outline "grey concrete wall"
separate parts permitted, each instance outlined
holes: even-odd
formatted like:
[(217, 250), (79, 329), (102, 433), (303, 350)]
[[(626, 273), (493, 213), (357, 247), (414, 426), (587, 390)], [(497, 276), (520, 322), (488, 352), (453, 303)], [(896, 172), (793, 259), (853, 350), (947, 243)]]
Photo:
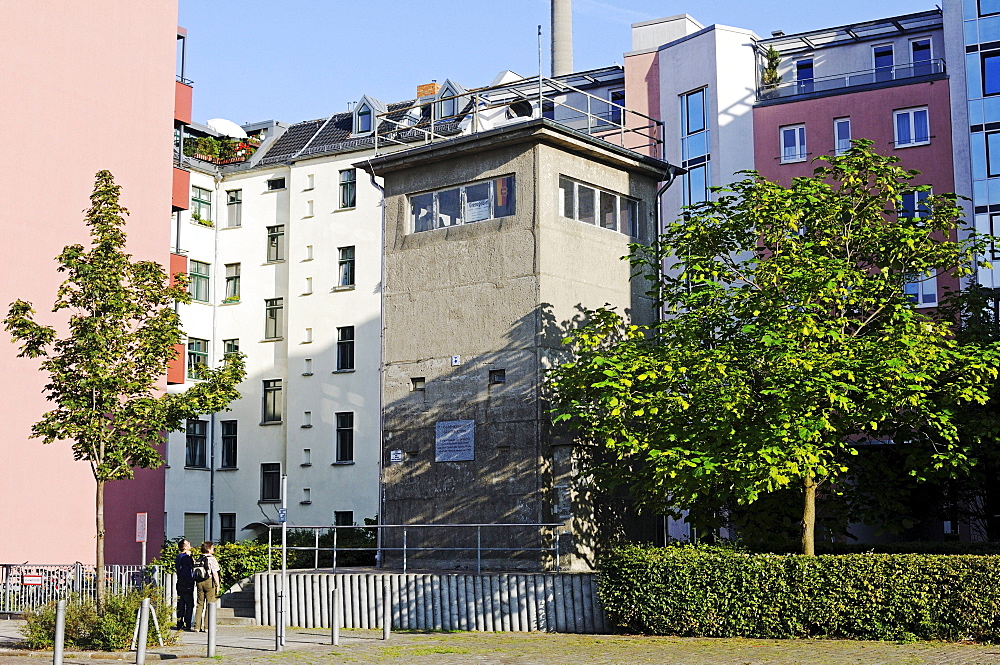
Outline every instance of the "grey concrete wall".
[[(512, 145), (499, 142), (443, 161), (418, 163), (386, 174), (386, 234), (384, 304), (384, 523), (499, 523), (564, 522), (574, 537), (566, 538), (564, 568), (585, 569), (593, 565), (592, 544), (580, 536), (593, 533), (590, 506), (577, 500), (572, 487), (575, 476), (572, 448), (548, 433), (543, 391), (544, 370), (568, 327), (580, 324), (582, 309), (609, 304), (642, 311), (641, 320), (648, 320), (652, 309), (641, 293), (646, 287), (629, 281), (628, 236), (558, 216), (559, 175), (639, 199), (644, 239), (653, 237), (654, 176), (638, 175), (537, 140)], [(412, 234), (408, 195), (504, 175), (515, 175), (516, 214), (510, 217)], [(450, 420), (475, 420), (475, 461), (435, 462), (435, 423)], [(499, 557), (492, 564), (508, 570), (536, 564), (524, 559)], [(488, 533), (486, 546), (518, 546), (517, 539)], [(506, 383), (489, 385), (489, 370), (505, 369)], [(403, 463), (389, 464), (391, 450), (404, 451)], [(425, 378), (424, 391), (411, 390), (413, 377)], [(425, 567), (460, 562), (426, 561), (412, 565)]]

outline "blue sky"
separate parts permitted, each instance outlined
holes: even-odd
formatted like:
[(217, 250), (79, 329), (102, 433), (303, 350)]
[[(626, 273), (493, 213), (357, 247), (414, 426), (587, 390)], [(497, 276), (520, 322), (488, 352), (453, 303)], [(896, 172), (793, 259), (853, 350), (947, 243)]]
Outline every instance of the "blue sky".
[[(414, 98), (416, 85), (450, 78), (469, 88), (486, 85), (505, 68), (530, 77), (538, 72), (537, 25), (542, 24), (544, 72), (549, 70), (549, 0), (211, 0), (180, 0), (179, 24), (188, 30), (187, 77), (195, 81), (194, 118), (197, 123), (220, 116), (241, 123), (270, 119), (292, 122), (327, 116), (366, 94), (388, 102)], [(687, 12), (704, 25), (716, 23), (748, 28), (765, 37), (778, 28), (790, 33), (933, 9), (935, 4), (900, 0), (817, 2), (813, 0), (701, 0), (692, 3), (673, 0), (573, 0), (574, 69), (584, 70), (622, 62), (622, 54), (630, 49), (631, 23)]]

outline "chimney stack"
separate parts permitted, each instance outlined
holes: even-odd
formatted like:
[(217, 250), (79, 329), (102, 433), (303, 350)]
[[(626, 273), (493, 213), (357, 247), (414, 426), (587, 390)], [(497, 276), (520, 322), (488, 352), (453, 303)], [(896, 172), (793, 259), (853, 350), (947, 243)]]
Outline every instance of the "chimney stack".
[(556, 77), (573, 73), (572, 32), (572, 0), (551, 0), (551, 58), (552, 76)]

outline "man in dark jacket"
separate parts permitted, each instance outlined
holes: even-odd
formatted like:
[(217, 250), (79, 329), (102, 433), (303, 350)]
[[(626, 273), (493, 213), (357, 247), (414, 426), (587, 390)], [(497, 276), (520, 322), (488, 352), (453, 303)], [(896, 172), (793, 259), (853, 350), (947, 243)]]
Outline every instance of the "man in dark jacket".
[(177, 630), (192, 631), (192, 618), (194, 607), (194, 599), (195, 583), (193, 570), (194, 562), (191, 553), (191, 545), (189, 541), (183, 539), (179, 544), (179, 553), (175, 560), (175, 571), (177, 575), (176, 585), (177, 599)]

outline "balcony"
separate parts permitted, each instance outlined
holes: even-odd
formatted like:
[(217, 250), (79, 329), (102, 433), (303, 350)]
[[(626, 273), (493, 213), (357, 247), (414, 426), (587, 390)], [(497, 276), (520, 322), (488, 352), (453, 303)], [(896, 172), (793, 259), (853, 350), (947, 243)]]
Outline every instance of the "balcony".
[[(245, 162), (255, 153), (262, 141), (262, 136), (254, 135), (244, 139), (235, 139), (186, 136), (182, 155), (214, 164), (223, 165)], [(179, 160), (179, 156), (175, 145), (175, 158)]]
[(946, 72), (943, 58), (919, 62), (835, 75), (797, 81), (782, 82), (772, 86), (762, 86), (757, 89), (757, 101), (771, 101), (802, 96), (828, 93), (845, 92), (849, 89), (864, 86), (879, 87), (913, 79), (941, 75)]

